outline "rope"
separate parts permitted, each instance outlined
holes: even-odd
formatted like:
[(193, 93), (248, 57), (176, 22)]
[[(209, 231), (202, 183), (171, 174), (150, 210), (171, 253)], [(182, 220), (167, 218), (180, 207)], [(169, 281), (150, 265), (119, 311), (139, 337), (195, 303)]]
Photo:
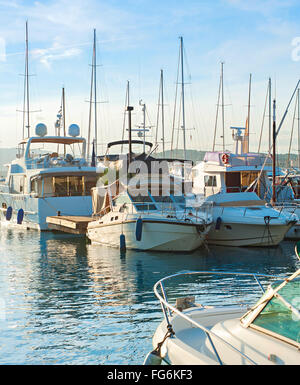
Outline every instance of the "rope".
[(175, 335), (175, 333), (172, 328), (172, 325), (168, 324), (170, 325), (167, 326), (168, 330), (165, 335), (163, 339), (160, 343), (158, 343), (156, 348), (155, 348), (153, 352), (160, 356), (161, 352), (161, 348), (163, 344), (166, 340), (168, 338), (174, 335)]

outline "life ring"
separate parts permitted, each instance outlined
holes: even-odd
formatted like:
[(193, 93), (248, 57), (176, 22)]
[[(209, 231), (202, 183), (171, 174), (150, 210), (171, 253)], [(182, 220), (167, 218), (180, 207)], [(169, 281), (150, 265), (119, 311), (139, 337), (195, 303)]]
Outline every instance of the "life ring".
[(222, 158), (221, 156), (222, 161), (224, 164), (228, 164), (229, 162), (229, 155), (226, 153), (222, 154)]

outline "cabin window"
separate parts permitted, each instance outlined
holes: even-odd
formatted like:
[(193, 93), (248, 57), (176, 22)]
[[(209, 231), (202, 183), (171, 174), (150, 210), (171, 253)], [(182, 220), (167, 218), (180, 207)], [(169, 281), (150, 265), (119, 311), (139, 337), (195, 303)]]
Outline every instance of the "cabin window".
[(241, 176), (240, 172), (227, 172), (229, 173), (225, 173), (225, 181), (228, 193), (239, 192), (241, 191)]
[(67, 177), (53, 177), (53, 187), (54, 195), (57, 196), (61, 197), (64, 196), (68, 196), (68, 188)]
[(216, 176), (212, 176), (206, 175), (204, 177), (204, 183), (206, 187), (216, 187), (217, 185), (217, 181)]
[(135, 208), (139, 211), (145, 211), (152, 210), (156, 210), (156, 206), (154, 205), (152, 200), (149, 195), (140, 195), (140, 194), (136, 196), (129, 195), (132, 200), (135, 206)]
[(24, 192), (25, 179), (24, 175), (12, 175), (10, 178), (10, 192), (14, 194), (19, 194)]
[(69, 186), (68, 187), (68, 195), (73, 196), (79, 196), (83, 195), (84, 188), (83, 177), (79, 176), (69, 176), (68, 179)]
[(96, 186), (96, 176), (74, 176), (69, 176), (41, 177), (34, 178), (31, 182), (31, 192), (36, 193), (40, 197), (55, 197), (78, 196), (86, 196), (91, 194), (91, 188)]

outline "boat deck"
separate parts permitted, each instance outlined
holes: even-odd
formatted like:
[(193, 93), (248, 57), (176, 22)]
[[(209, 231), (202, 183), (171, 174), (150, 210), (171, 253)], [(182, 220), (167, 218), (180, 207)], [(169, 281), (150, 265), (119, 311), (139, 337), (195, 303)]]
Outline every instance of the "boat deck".
[(46, 218), (46, 221), (50, 229), (67, 233), (76, 234), (86, 234), (88, 223), (94, 220), (95, 219), (91, 217), (79, 216), (52, 216)]

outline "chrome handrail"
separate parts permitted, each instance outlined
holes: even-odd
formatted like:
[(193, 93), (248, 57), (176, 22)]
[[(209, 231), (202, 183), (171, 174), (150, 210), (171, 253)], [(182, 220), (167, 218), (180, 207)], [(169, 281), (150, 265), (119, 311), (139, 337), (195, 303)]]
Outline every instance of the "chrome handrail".
[[(263, 287), (258, 278), (258, 277), (262, 277), (279, 279), (280, 277), (271, 275), (250, 273), (232, 272), (221, 271), (217, 272), (199, 271), (187, 271), (174, 274), (161, 279), (154, 286), (154, 292), (157, 298), (159, 299), (167, 324), (170, 325), (170, 321), (169, 318), (171, 314), (170, 311), (175, 313), (184, 319), (200, 329), (205, 332), (220, 365), (223, 365), (221, 358), (213, 342), (211, 337), (213, 336), (232, 350), (251, 363), (249, 364), (258, 365), (250, 358), (231, 344), (213, 332), (197, 322), (185, 314), (169, 303), (165, 289), (162, 290), (163, 297), (159, 294), (158, 289), (158, 285), (160, 288), (164, 288), (163, 283), (165, 281), (175, 277), (186, 275), (200, 274), (227, 275), (252, 276), (255, 280), (259, 287), (262, 291), (264, 293)], [(168, 310), (169, 316), (168, 318), (166, 309)]]

